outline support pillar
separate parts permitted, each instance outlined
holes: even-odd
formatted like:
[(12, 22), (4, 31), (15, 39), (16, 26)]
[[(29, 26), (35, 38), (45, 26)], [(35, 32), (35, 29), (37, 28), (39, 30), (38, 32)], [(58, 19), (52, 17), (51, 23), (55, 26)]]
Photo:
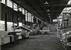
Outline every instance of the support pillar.
[[(1, 0), (0, 1), (0, 21), (1, 19)], [(1, 50), (1, 37), (0, 39), (0, 50)]]
[[(5, 8), (5, 31), (7, 31), (7, 11), (6, 8), (7, 8), (6, 6)], [(7, 1), (8, 0), (5, 0), (5, 4), (6, 4), (7, 7)]]
[[(13, 21), (14, 17), (13, 12), (12, 10), (12, 17), (13, 27), (14, 25), (14, 19)], [(14, 9), (14, 3), (12, 1), (12, 9)]]
[(0, 21), (1, 19), (1, 0), (0, 1)]

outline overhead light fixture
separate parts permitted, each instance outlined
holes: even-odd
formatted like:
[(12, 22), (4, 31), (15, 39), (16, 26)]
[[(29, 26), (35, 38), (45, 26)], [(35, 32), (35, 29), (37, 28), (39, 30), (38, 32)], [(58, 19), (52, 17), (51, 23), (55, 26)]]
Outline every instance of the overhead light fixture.
[(51, 15), (49, 14), (48, 14), (49, 16)]
[(50, 14), (48, 17), (51, 18)]
[(47, 11), (48, 12), (50, 12), (49, 8)]
[(47, 1), (43, 4), (47, 4), (48, 6), (49, 3)]
[(49, 16), (50, 21), (51, 23), (51, 16)]

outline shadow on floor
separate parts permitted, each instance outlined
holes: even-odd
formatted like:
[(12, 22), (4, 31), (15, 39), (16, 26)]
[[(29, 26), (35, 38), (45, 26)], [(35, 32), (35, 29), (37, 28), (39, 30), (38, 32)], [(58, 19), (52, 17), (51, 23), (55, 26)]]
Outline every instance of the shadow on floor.
[(12, 43), (5, 45), (2, 46), (2, 50), (65, 50), (59, 41), (56, 37), (55, 33), (54, 35), (42, 35), (30, 36), (30, 38), (29, 39), (25, 39), (24, 41), (24, 39), (16, 42), (14, 43)]

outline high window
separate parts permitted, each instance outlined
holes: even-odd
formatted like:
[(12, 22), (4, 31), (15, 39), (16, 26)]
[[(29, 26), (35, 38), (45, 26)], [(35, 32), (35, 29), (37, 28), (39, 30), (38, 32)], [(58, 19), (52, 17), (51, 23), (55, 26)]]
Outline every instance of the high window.
[(31, 13), (28, 13), (28, 22), (31, 22), (32, 18), (31, 20)]
[(25, 11), (24, 13), (25, 9), (23, 7), (22, 10), (22, 14), (25, 14)]
[(5, 4), (5, 0), (2, 0), (1, 3)]
[(28, 14), (26, 9), (25, 11), (25, 18), (27, 22), (28, 20)]
[(18, 8), (16, 3), (14, 3), (14, 10), (17, 11), (18, 11)]
[(22, 12), (22, 8), (19, 6), (18, 5), (18, 9), (21, 13)]
[(11, 8), (12, 8), (12, 1), (11, 0), (7, 0), (7, 6)]
[(33, 20), (34, 16), (32, 15), (31, 14), (32, 21), (33, 23)]

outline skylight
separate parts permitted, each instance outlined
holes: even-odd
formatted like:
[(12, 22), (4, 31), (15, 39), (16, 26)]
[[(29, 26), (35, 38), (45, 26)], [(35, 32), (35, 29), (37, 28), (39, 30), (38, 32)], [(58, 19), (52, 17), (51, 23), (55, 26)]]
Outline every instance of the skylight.
[(70, 1), (66, 4), (71, 4), (71, 0), (68, 0)]

